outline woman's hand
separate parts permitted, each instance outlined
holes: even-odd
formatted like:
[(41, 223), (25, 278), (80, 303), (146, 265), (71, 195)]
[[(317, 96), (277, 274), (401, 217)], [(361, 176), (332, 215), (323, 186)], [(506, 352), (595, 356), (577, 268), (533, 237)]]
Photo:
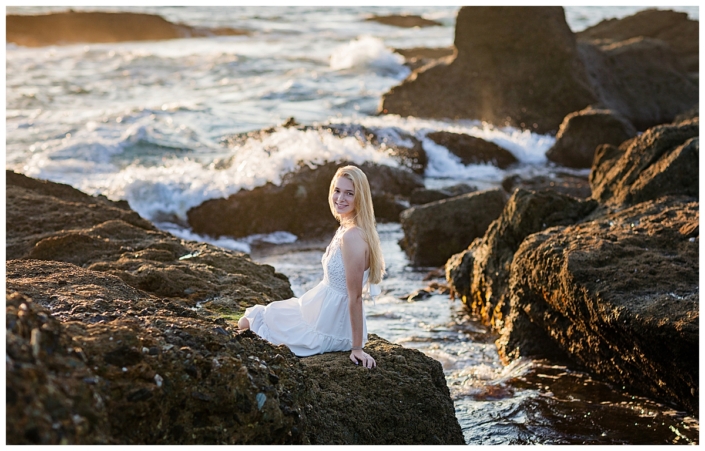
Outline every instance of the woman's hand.
[(370, 355), (366, 353), (362, 350), (353, 350), (350, 355), (350, 359), (357, 365), (360, 361), (364, 367), (371, 369), (376, 367), (376, 363), (374, 359)]

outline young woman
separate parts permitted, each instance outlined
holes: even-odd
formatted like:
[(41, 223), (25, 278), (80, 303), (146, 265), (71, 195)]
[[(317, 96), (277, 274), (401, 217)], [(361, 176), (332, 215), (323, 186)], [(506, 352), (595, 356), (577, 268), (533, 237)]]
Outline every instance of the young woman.
[(333, 215), (340, 222), (340, 226), (322, 258), (324, 273), (323, 281), (300, 297), (271, 303), (267, 306), (257, 305), (246, 310), (237, 327), (242, 329), (249, 328), (258, 335), (276, 345), (285, 344), (298, 356), (306, 356), (328, 352), (351, 350), (350, 359), (356, 364), (360, 363), (367, 368), (376, 367), (376, 361), (362, 349), (367, 341), (367, 331), (363, 305), (363, 294), (374, 296), (379, 294), (378, 284), (384, 273), (384, 261), (381, 251), (380, 241), (375, 226), (375, 219), (368, 180), (363, 171), (354, 166), (346, 166), (338, 169), (331, 182), (328, 201)]

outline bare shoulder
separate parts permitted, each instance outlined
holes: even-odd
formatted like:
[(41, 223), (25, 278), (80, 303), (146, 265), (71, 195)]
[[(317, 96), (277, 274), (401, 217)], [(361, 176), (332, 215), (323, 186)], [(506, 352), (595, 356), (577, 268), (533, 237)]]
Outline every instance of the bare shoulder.
[(358, 226), (348, 228), (343, 234), (342, 239), (345, 244), (356, 245), (361, 245), (366, 243), (363, 237), (362, 231)]

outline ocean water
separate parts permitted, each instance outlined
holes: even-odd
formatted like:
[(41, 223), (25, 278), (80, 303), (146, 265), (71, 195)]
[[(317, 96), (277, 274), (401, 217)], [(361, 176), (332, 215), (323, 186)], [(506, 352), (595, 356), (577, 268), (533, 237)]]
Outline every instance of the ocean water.
[[(554, 170), (544, 156), (554, 137), (473, 121), (443, 121), (375, 115), (381, 96), (410, 73), (395, 48), (452, 46), (457, 7), (386, 6), (380, 7), (79, 7), (73, 10), (131, 11), (158, 14), (170, 21), (208, 27), (229, 27), (251, 31), (249, 36), (226, 36), (150, 42), (93, 43), (35, 48), (6, 44), (6, 167), (30, 176), (69, 184), (85, 192), (125, 200), (144, 217), (179, 237), (210, 242), (225, 248), (249, 252), (260, 243), (293, 243), (297, 237), (285, 232), (239, 239), (199, 236), (187, 228), (186, 211), (200, 203), (271, 182), (276, 183), (301, 160), (313, 165), (328, 160), (374, 161), (393, 166), (397, 164), (384, 150), (314, 128), (303, 131), (279, 126), (290, 117), (305, 125), (337, 123), (372, 127), (393, 138), (400, 129), (420, 139), (430, 159), (424, 182), (432, 188), (465, 182), (484, 188), (497, 187), (505, 176), (549, 174)], [(369, 330), (395, 342), (418, 348), (442, 362), (468, 443), (685, 443), (697, 441), (698, 421), (667, 407), (607, 388), (584, 375), (540, 362), (522, 361), (506, 368), (500, 365), (491, 335), (442, 295), (414, 304), (397, 298), (425, 285), (422, 271), (410, 266), (396, 244), (401, 232), (397, 223), (380, 227), (391, 276), (384, 282), (386, 294), (367, 310)], [(428, 133), (441, 130), (466, 133), (492, 141), (511, 151), (521, 163), (505, 171), (490, 165), (464, 165), (444, 148), (425, 138)], [(276, 253), (260, 257), (291, 278), (295, 292), (320, 278), (319, 252)], [(567, 24), (576, 32), (607, 18), (627, 16), (646, 7), (572, 7), (565, 7)], [(441, 22), (441, 26), (406, 29), (365, 21), (370, 15), (414, 14)], [(65, 10), (65, 7), (6, 7), (7, 14), (32, 14)], [(241, 133), (269, 128), (274, 130), (243, 141), (228, 139)], [(699, 19), (698, 6), (666, 7), (687, 12), (692, 19)], [(570, 430), (571, 421), (583, 424), (579, 431)], [(589, 423), (590, 412), (603, 420)], [(615, 419), (635, 419), (636, 426)]]

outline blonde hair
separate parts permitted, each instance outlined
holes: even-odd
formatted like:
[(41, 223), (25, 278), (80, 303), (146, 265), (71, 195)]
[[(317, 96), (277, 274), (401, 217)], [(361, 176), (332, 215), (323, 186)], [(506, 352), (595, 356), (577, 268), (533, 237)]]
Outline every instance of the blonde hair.
[(368, 245), (370, 256), (370, 270), (368, 279), (371, 284), (379, 284), (385, 272), (385, 264), (377, 231), (371, 192), (368, 180), (364, 172), (356, 166), (349, 165), (339, 168), (332, 179), (330, 186), (328, 199), (331, 211), (335, 219), (342, 223), (342, 218), (336, 211), (332, 198), (336, 182), (341, 177), (345, 177), (353, 183), (354, 191), (354, 212), (353, 223), (361, 230), (363, 238)]

